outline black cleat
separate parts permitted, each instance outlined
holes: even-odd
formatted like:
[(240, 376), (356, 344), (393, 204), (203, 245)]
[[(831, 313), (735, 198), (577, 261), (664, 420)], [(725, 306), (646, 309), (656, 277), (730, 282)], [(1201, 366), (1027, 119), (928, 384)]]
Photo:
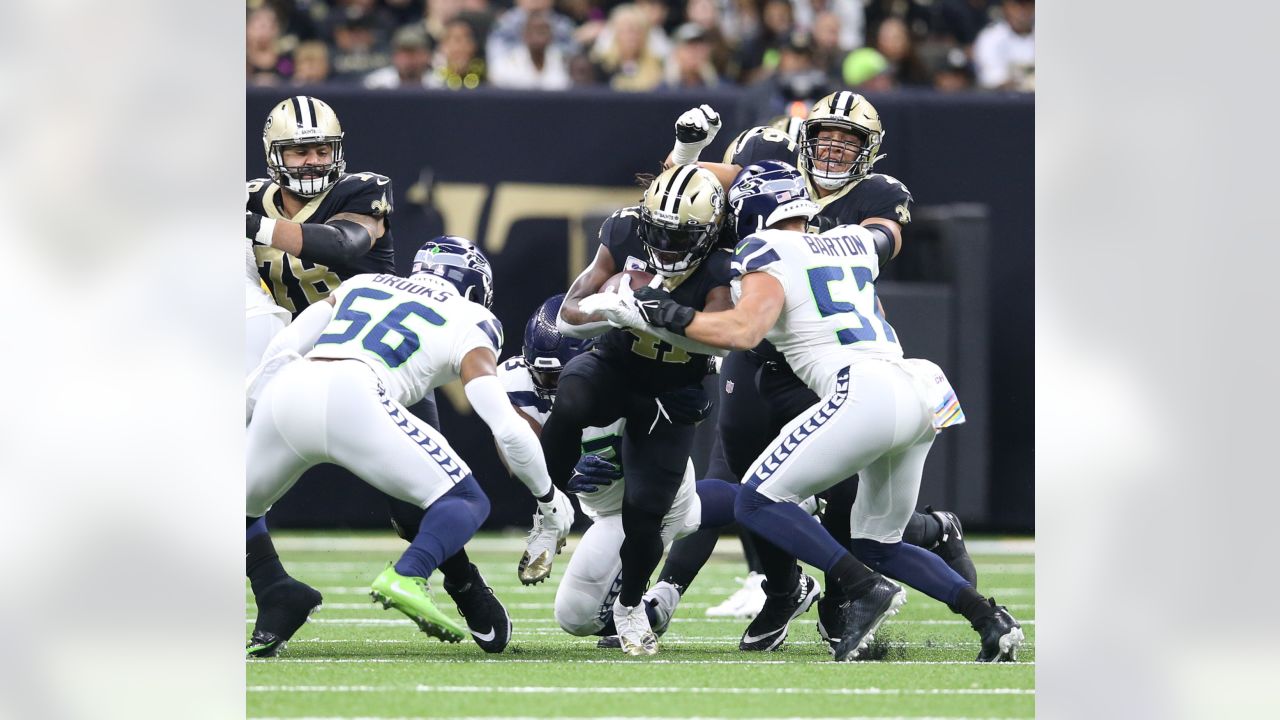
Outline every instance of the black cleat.
[(442, 584), (445, 590), (454, 601), (459, 613), (466, 621), (469, 630), (476, 644), (487, 653), (501, 653), (510, 641), (512, 632), (510, 617), (505, 608), (495, 595), (474, 564), (471, 564), (471, 580), (461, 587), (453, 586), (446, 577)]
[(739, 649), (743, 651), (772, 651), (781, 646), (787, 637), (790, 622), (808, 610), (818, 597), (820, 590), (818, 583), (814, 578), (804, 573), (800, 573), (796, 587), (793, 591), (780, 595), (775, 595), (768, 592), (768, 581), (764, 584), (766, 591), (766, 600), (763, 607), (750, 624), (741, 638)]
[(979, 632), (982, 642), (982, 648), (976, 659), (977, 662), (1015, 662), (1017, 650), (1025, 638), (1019, 623), (1014, 619), (1004, 606), (996, 606), (994, 599), (989, 598), (988, 602), (993, 611), (991, 615), (973, 624), (973, 628)]
[(943, 559), (956, 572), (973, 586), (977, 588), (977, 572), (964, 544), (963, 530), (959, 517), (952, 511), (934, 511), (931, 506), (925, 506), (925, 513), (933, 515), (941, 524), (941, 537), (938, 543), (928, 549)]
[(305, 622), (309, 616), (321, 607), (323, 597), (317, 590), (291, 577), (287, 577), (264, 589), (260, 597), (254, 597), (258, 612), (252, 637), (247, 646), (247, 654), (251, 657), (275, 657), (286, 648), (288, 641)]
[(618, 635), (614, 634), (601, 637), (597, 643), (596, 647), (599, 649), (611, 649), (616, 650), (621, 648), (621, 643)]
[(847, 598), (836, 588), (829, 587), (816, 604), (818, 616), (817, 627), (818, 632), (823, 641), (827, 643), (829, 651), (834, 655), (835, 649), (839, 643), (843, 632), (843, 605)]
[(843, 619), (843, 633), (834, 653), (835, 660), (840, 662), (858, 659), (867, 649), (880, 625), (890, 616), (896, 614), (906, 600), (906, 593), (900, 586), (881, 576), (870, 588), (842, 605)]

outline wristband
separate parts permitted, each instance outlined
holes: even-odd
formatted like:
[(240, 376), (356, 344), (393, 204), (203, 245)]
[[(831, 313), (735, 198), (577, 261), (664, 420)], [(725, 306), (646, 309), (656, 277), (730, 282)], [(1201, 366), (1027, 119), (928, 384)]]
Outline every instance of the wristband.
[(258, 228), (252, 239), (256, 243), (270, 247), (272, 244), (272, 237), (277, 220), (259, 216), (261, 217)]
[(672, 160), (675, 165), (686, 165), (696, 162), (701, 151), (705, 143), (684, 143), (676, 140), (672, 152)]

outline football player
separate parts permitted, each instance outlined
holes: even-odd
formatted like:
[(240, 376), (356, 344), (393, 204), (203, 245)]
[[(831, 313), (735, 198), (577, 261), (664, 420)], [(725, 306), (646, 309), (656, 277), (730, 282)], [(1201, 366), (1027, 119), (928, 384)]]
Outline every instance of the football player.
[[(800, 559), (823, 569), (848, 599), (841, 604), (842, 633), (833, 651), (837, 661), (858, 659), (880, 624), (905, 602), (905, 591), (879, 573), (890, 575), (943, 602), (970, 621), (982, 640), (978, 661), (1012, 661), (1024, 636), (1017, 622), (935, 554), (901, 541), (916, 503), (925, 458), (938, 431), (964, 418), (942, 371), (929, 361), (905, 360), (895, 332), (878, 311), (874, 285), (882, 266), (898, 252), (900, 241), (887, 227), (846, 225), (818, 234), (805, 232), (820, 207), (810, 199), (801, 173), (785, 163), (767, 161), (747, 167), (729, 192), (739, 238), (732, 265), (734, 310), (703, 313), (682, 305), (660, 288), (641, 288), (632, 299), (643, 316), (642, 330), (651, 324), (705, 343), (740, 350), (754, 348), (767, 337), (819, 400), (788, 423), (748, 469), (734, 515), (743, 524)], [(799, 508), (801, 499), (833, 486), (855, 472), (862, 477), (851, 517), (853, 555)], [(616, 312), (610, 317), (629, 326), (632, 317)]]
[[(276, 304), (295, 317), (312, 304), (328, 297), (343, 280), (362, 273), (395, 273), (391, 220), (393, 195), (390, 179), (374, 172), (346, 173), (344, 134), (337, 116), (328, 103), (310, 96), (294, 96), (281, 101), (272, 108), (264, 125), (263, 144), (269, 176), (247, 182), (246, 237), (254, 241), (257, 270)], [(272, 657), (322, 601), (319, 593), (284, 572), (263, 521), (257, 525), (247, 543), (247, 570), (259, 612), (248, 652), (257, 657)], [(499, 631), (510, 623), (506, 612), (463, 551), (441, 566), (445, 587), (466, 616), (476, 642), (488, 652), (500, 652), (510, 638)], [(421, 521), (422, 509), (389, 498), (392, 525), (401, 537), (411, 541)], [(410, 410), (439, 431), (440, 427), (433, 396), (430, 392)]]
[(382, 492), (426, 511), (407, 551), (372, 582), (373, 600), (405, 613), (428, 635), (458, 643), (467, 631), (437, 609), (427, 592), (427, 579), (442, 562), (456, 554), (489, 514), (489, 502), (468, 468), (439, 431), (406, 410), (435, 388), (459, 378), (470, 403), (493, 433), (505, 464), (537, 495), (550, 497), (540, 508), (544, 523), (567, 535), (574, 516), (569, 498), (552, 487), (537, 438), (512, 408), (495, 373), (502, 340), (500, 324), (489, 309), (493, 293), (490, 263), (475, 245), (465, 239), (446, 236), (427, 242), (415, 257), (412, 275), (407, 279), (389, 273), (361, 274), (349, 279), (329, 297), (310, 306), (268, 346), (264, 368), (280, 357), (306, 354), (263, 382), (249, 426), (246, 456), (248, 521), (259, 518), (292, 487), (306, 469), (327, 461), (343, 466)]
[[(613, 605), (620, 588), (621, 561), (619, 552), (624, 538), (621, 513), (625, 487), (621, 448), (625, 419), (619, 419), (607, 427), (587, 427), (580, 438), (583, 456), (575, 467), (566, 489), (577, 495), (582, 511), (594, 521), (580, 540), (556, 591), (555, 618), (562, 629), (575, 636), (601, 635), (600, 647), (620, 647), (613, 616)], [(514, 407), (529, 423), (535, 433), (540, 433), (556, 400), (560, 374), (571, 359), (586, 350), (587, 342), (561, 335), (555, 325), (565, 295), (556, 295), (544, 302), (526, 324), (521, 356), (503, 362), (498, 374)], [(733, 504), (739, 486), (718, 480), (694, 481), (692, 461), (688, 461), (677, 496), (660, 529), (664, 552), (674, 539), (696, 530), (700, 524), (719, 528), (732, 522)], [(679, 590), (668, 583), (659, 583), (645, 593), (642, 601), (654, 635), (663, 635), (679, 600)], [(527, 584), (545, 578), (550, 569), (550, 558), (559, 545), (553, 533), (543, 532), (536, 520), (527, 557), (537, 561), (520, 565), (521, 580)], [(645, 648), (632, 645), (631, 654), (646, 654)], [(698, 412), (696, 406), (684, 412)]]
[[(582, 431), (589, 427), (606, 427), (625, 417), (621, 456), (629, 476), (620, 511), (625, 535), (620, 551), (622, 567), (621, 588), (612, 612), (625, 652), (656, 653), (656, 639), (640, 603), (650, 576), (663, 554), (662, 524), (678, 495), (693, 445), (695, 426), (711, 409), (701, 383), (709, 369), (709, 356), (723, 352), (663, 331), (637, 332), (615, 328), (597, 311), (626, 297), (631, 288), (625, 279), (616, 293), (598, 293), (604, 283), (618, 272), (633, 269), (647, 271), (684, 302), (699, 308), (728, 309), (728, 251), (714, 250), (724, 211), (724, 188), (712, 173), (691, 164), (664, 171), (648, 185), (640, 205), (617, 210), (602, 224), (599, 249), (593, 261), (573, 283), (559, 313), (558, 330), (570, 337), (584, 338), (602, 334), (591, 352), (574, 357), (560, 374), (558, 398), (543, 428), (542, 439), (552, 477), (565, 483), (577, 464)], [(671, 411), (676, 407), (697, 407), (693, 415)]]
[[(744, 131), (727, 149), (725, 163), (701, 163), (729, 186), (744, 167), (765, 160), (781, 161), (798, 168), (807, 191), (820, 210), (811, 223), (819, 229), (855, 224), (882, 229), (901, 244), (901, 227), (910, 221), (911, 195), (903, 184), (891, 176), (871, 172), (873, 166), (882, 156), (879, 151), (885, 134), (877, 111), (864, 96), (841, 90), (816, 101), (799, 131), (799, 139), (777, 127), (763, 126)], [(792, 371), (782, 356), (767, 342), (747, 352), (732, 352), (721, 364), (719, 441), (728, 469), (739, 478), (781, 428), (818, 399)], [(905, 534), (906, 542), (933, 550), (975, 586), (977, 574), (965, 548), (960, 520), (954, 513), (926, 508), (926, 513), (913, 513)], [(765, 583), (766, 604), (744, 633), (742, 650), (763, 649), (748, 639), (771, 637), (799, 613), (805, 598), (805, 577), (795, 570), (787, 583)], [(718, 117), (689, 111), (676, 124), (677, 141), (672, 157), (695, 157), (718, 131)], [(825, 492), (824, 527), (842, 541), (850, 536), (848, 519), (857, 487), (855, 477)], [(818, 602), (818, 630), (832, 645), (841, 634), (839, 608), (844, 599), (839, 586), (827, 578), (827, 591)], [(675, 545), (668, 562), (695, 569), (705, 559), (706, 543), (695, 536)], [(760, 547), (761, 560), (772, 567), (779, 562), (770, 558), (768, 545)]]

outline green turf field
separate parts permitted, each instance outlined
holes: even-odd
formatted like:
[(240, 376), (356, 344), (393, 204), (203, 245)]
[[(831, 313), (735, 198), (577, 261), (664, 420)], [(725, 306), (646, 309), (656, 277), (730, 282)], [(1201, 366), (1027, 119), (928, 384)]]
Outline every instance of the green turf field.
[[(470, 641), (451, 646), (427, 637), (398, 612), (373, 605), (367, 594), (368, 583), (404, 546), (388, 533), (281, 533), (274, 535), (277, 547), (290, 573), (322, 591), (326, 605), (301, 629), (280, 658), (247, 662), (247, 716), (253, 718), (465, 718), (631, 717), (670, 718), (1033, 717), (1034, 713), (1035, 606), (1032, 544), (1026, 541), (972, 540), (969, 545), (980, 574), (980, 590), (1006, 605), (1023, 626), (1027, 638), (1016, 664), (985, 665), (971, 662), (978, 651), (977, 636), (963, 620), (932, 599), (910, 590), (904, 610), (884, 625), (877, 637), (888, 641), (885, 661), (834, 664), (817, 634), (815, 608), (793, 622), (787, 644), (774, 653), (747, 654), (736, 649), (746, 621), (706, 618), (704, 609), (727, 597), (744, 571), (733, 540), (723, 538), (715, 556), (685, 596), (655, 658), (629, 658), (617, 650), (596, 650), (594, 638), (575, 638), (558, 629), (552, 611), (556, 583), (575, 542), (575, 536), (546, 583), (524, 588), (515, 576), (522, 538), (482, 534), (467, 549), (513, 617), (513, 640), (504, 653), (488, 656)], [(432, 596), (444, 612), (456, 611), (434, 576)], [(246, 640), (255, 607), (246, 583)]]

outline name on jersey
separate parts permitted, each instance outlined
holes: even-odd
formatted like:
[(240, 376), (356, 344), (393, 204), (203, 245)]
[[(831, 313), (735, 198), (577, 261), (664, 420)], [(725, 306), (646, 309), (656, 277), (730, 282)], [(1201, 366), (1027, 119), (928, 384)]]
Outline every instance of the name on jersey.
[(442, 289), (425, 286), (404, 278), (387, 274), (378, 274), (372, 282), (387, 285), (392, 288), (416, 295), (420, 295), (432, 300), (441, 301), (457, 295)]
[(812, 252), (833, 256), (856, 255), (864, 255), (869, 254), (864, 244), (858, 237), (851, 235), (828, 236), (804, 235), (805, 240)]

